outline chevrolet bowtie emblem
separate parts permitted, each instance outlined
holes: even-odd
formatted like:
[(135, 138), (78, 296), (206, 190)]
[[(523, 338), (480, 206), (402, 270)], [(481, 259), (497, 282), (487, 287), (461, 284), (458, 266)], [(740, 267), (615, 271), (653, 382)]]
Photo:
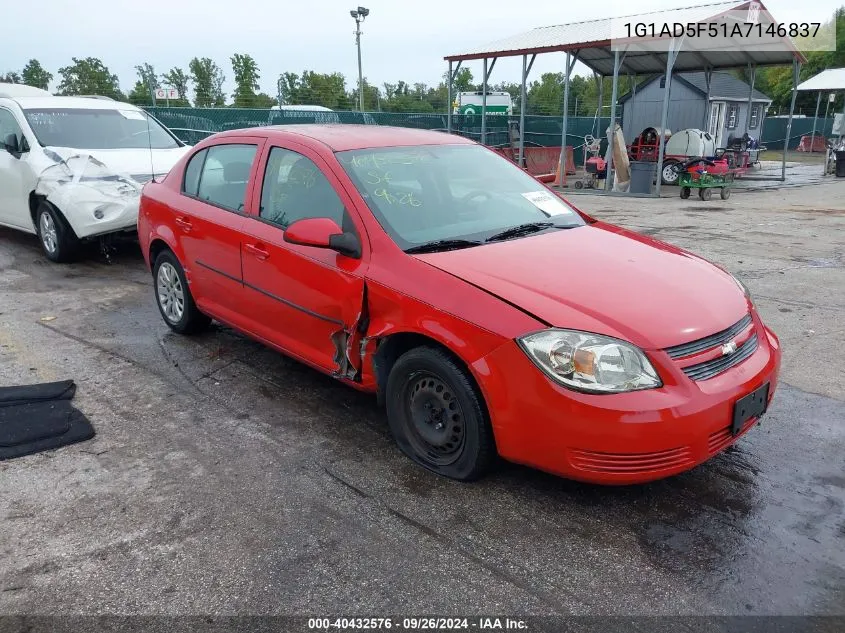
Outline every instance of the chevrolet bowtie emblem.
[(737, 345), (735, 341), (731, 341), (721, 346), (721, 351), (723, 356), (727, 356), (734, 353), (737, 349)]

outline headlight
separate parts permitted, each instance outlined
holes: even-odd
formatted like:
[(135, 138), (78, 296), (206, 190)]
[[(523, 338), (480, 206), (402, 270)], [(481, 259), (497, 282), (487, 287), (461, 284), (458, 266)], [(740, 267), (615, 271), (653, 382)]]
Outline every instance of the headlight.
[(661, 387), (662, 383), (652, 365), (642, 351), (627, 342), (601, 335), (572, 330), (550, 329), (518, 338), (517, 342), (537, 366), (552, 379), (565, 386), (575, 390), (593, 393), (615, 393)]

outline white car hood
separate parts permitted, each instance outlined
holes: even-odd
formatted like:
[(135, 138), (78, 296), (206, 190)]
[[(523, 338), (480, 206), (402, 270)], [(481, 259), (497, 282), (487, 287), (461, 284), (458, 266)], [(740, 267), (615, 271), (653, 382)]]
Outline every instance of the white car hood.
[(142, 183), (149, 181), (153, 175), (162, 176), (170, 171), (173, 166), (191, 147), (188, 146), (169, 149), (151, 149), (146, 148), (134, 149), (82, 150), (72, 148), (58, 147), (43, 147), (44, 162), (43, 166), (44, 170), (56, 162), (56, 157), (66, 162), (73, 157), (90, 157), (99, 162), (109, 171), (115, 174), (127, 176)]

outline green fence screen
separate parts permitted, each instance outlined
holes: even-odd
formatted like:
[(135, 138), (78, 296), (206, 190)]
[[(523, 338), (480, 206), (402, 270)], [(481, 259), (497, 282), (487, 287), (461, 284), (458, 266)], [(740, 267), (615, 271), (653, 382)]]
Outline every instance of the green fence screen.
[[(260, 109), (148, 107), (147, 110), (186, 143), (193, 144), (214, 133), (227, 130), (260, 126), (302, 123), (330, 123), (384, 125), (444, 131), (448, 128), (446, 114), (331, 111), (285, 111)], [(525, 146), (560, 147), (562, 124), (561, 117), (541, 116), (525, 116)], [(593, 117), (570, 116), (568, 120), (567, 144), (575, 147), (575, 162), (583, 164), (583, 153), (581, 149), (585, 135), (602, 136), (609, 123), (609, 117), (598, 121)], [(505, 117), (501, 115), (487, 115), (487, 145), (500, 148), (510, 145), (508, 123), (518, 121), (518, 117)], [(770, 149), (782, 149), (786, 132), (787, 118), (769, 118), (764, 121), (762, 143)], [(481, 141), (481, 115), (453, 115), (453, 132)], [(811, 134), (813, 118), (795, 118), (793, 122), (789, 144), (790, 149), (796, 149), (802, 135)], [(826, 121), (819, 119), (817, 133), (830, 136), (833, 118)]]

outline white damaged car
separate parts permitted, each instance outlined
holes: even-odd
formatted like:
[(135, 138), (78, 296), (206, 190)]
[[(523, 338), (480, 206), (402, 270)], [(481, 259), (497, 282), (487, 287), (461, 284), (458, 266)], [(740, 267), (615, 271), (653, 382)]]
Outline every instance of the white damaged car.
[(100, 97), (56, 97), (43, 90), (20, 85), (0, 84), (0, 225), (36, 234), (47, 257), (55, 262), (68, 261), (74, 255), (81, 241), (136, 229), (140, 193), (144, 183), (165, 175), (189, 148), (157, 121), (135, 106)]

